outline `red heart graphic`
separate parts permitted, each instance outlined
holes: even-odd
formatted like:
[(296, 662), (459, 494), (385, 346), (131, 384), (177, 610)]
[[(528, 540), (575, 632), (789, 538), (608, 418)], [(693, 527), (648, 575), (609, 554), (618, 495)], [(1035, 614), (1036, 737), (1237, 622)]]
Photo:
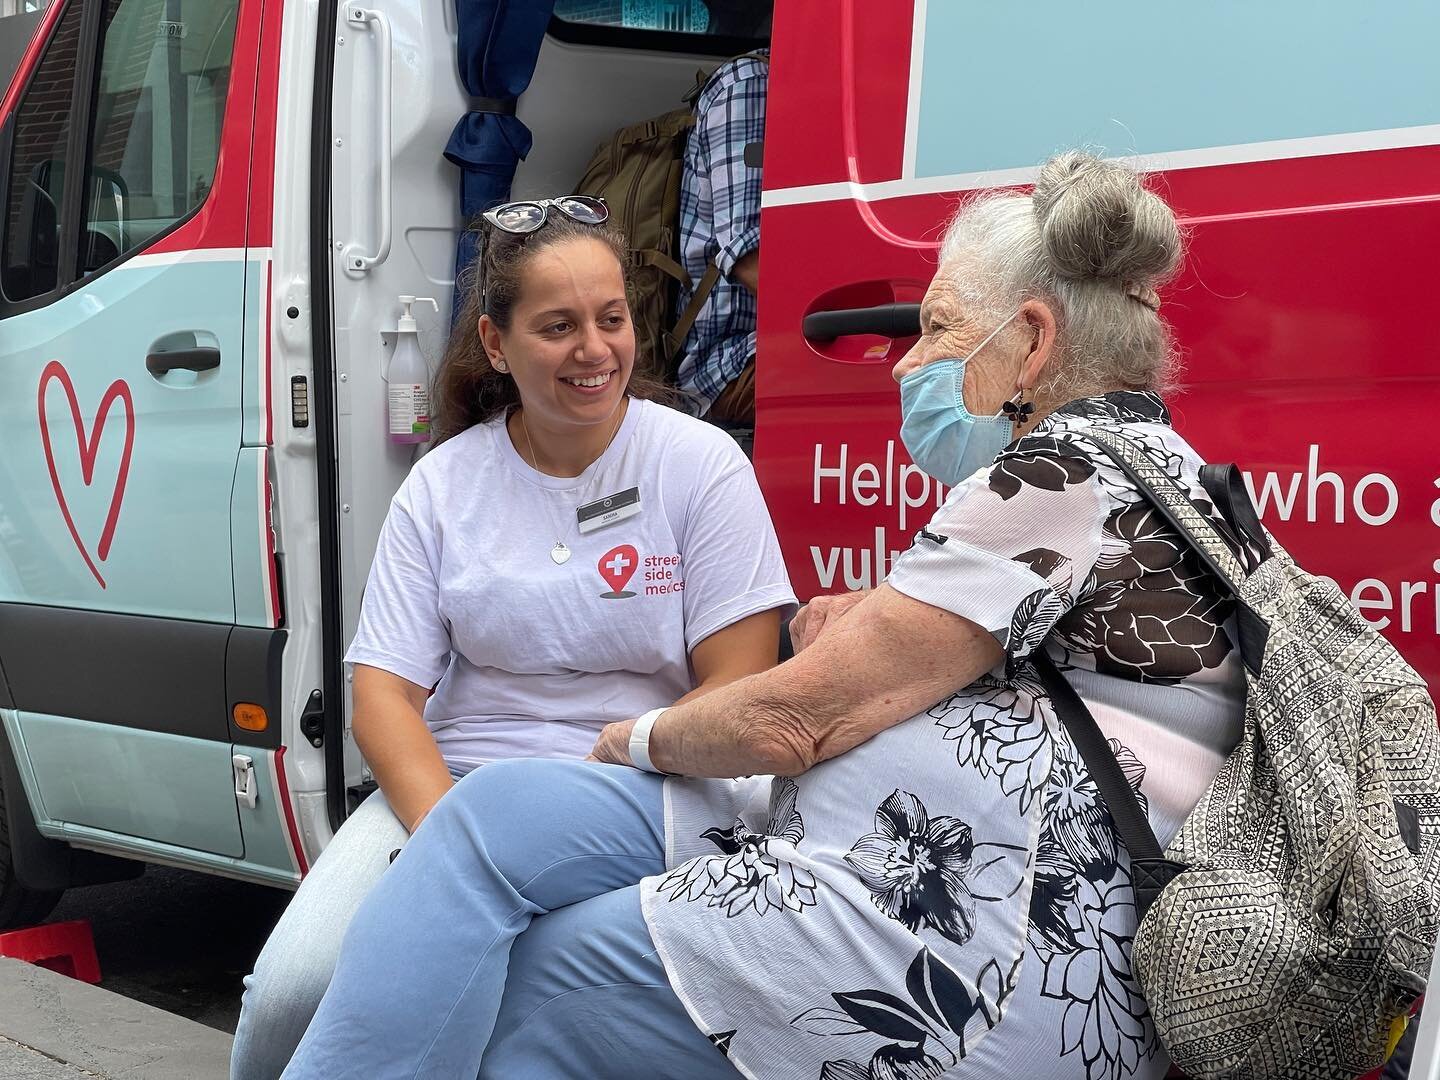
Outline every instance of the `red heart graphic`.
[(598, 571), (615, 593), (620, 593), (638, 568), (638, 553), (635, 547), (627, 544), (616, 547), (602, 555), (597, 565)]
[(46, 412), (46, 391), (52, 378), (60, 382), (67, 398), (75, 431), (84, 484), (89, 487), (93, 481), (100, 440), (111, 407), (117, 399), (123, 403), (127, 424), (126, 438), (107, 515), (96, 552), (101, 563), (108, 558), (124, 494), (135, 436), (135, 414), (130, 390), (126, 381), (118, 379), (107, 388), (97, 409), (94, 427), (87, 440), (76, 394), (71, 378), (61, 362), (55, 359), (47, 365), (40, 378), (38, 393), (39, 426), (53, 490), (71, 537), (90, 571), (103, 590), (106, 584), (76, 527), (57, 471)]

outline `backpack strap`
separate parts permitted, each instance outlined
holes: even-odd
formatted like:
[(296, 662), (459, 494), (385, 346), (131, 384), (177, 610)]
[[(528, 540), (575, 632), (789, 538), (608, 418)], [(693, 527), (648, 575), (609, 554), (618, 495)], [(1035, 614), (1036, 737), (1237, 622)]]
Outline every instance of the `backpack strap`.
[(1143, 496), (1180, 535), (1192, 551), (1235, 601), (1240, 655), (1247, 669), (1256, 676), (1260, 671), (1269, 630), (1265, 620), (1242, 598), (1241, 587), (1248, 574), (1240, 560), (1206, 515), (1199, 510), (1190, 499), (1187, 491), (1141, 447), (1128, 437), (1096, 424), (1083, 430), (1084, 436), (1093, 440), (1120, 469)]
[(661, 251), (650, 249), (645, 249), (634, 252), (634, 259), (638, 264), (652, 267), (670, 277), (683, 287), (689, 287), (691, 283), (689, 275), (675, 259)]
[(1034, 651), (1029, 657), (1058, 717), (1072, 740), (1100, 794), (1129, 856), (1138, 919), (1142, 919), (1162, 890), (1186, 865), (1167, 859), (1135, 793), (1101, 730), (1083, 701), (1042, 646)]
[(674, 360), (721, 277), (721, 271), (713, 260), (701, 278), (684, 310), (671, 330), (664, 335), (665, 359), (668, 365)]

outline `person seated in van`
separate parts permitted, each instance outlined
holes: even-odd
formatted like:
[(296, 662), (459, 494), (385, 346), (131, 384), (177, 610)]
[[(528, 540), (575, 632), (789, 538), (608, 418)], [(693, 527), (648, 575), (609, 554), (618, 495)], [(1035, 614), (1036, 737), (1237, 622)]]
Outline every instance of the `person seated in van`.
[[(676, 318), (683, 318), (696, 291), (711, 289), (688, 333), (681, 324), (681, 359), (675, 381), (689, 399), (689, 407), (711, 420), (753, 426), (761, 187), (761, 169), (746, 162), (746, 147), (764, 142), (769, 51), (763, 50), (727, 61), (710, 78), (695, 101), (696, 121), (687, 141), (681, 181), (680, 242), (681, 262), (695, 287), (680, 290)], [(710, 15), (709, 32), (747, 39), (768, 35), (774, 3), (757, 0), (706, 0)]]
[[(632, 375), (636, 345), (625, 297), (627, 253), (603, 203), (581, 197), (511, 204), (486, 214), (488, 240), (437, 381), (439, 444), (419, 460), (396, 495), (380, 536), (349, 661), (354, 671), (354, 735), (381, 788), (346, 821), (302, 884), (248, 977), (231, 1072), (237, 1080), (279, 1076), (325, 990), (346, 924), (398, 849), (460, 776), (508, 758), (583, 758), (606, 723), (695, 698), (777, 662), (781, 615), (795, 603), (775, 534), (750, 464), (728, 434), (659, 403), (670, 390)], [(500, 812), (506, 827), (519, 827), (529, 809), (519, 804)], [(542, 801), (564, 793), (535, 790)]]
[(1099, 425), (1128, 434), (1203, 501), (1199, 455), (1173, 430), (1163, 398), (1176, 354), (1154, 289), (1177, 269), (1183, 243), (1173, 212), (1124, 166), (1069, 152), (1043, 165), (1032, 194), (996, 193), (968, 202), (946, 231), (915, 347), (898, 364), (904, 441), (917, 463), (954, 489), (887, 579), (793, 659), (684, 704), (605, 727), (588, 762), (512, 761), (475, 772), (446, 795), (355, 916), (330, 987), (285, 1077), (299, 1080), (402, 1076), (481, 1078), (777, 1077), (1162, 1078), (1168, 1067), (1129, 959), (1137, 918), (1128, 857), (1094, 781), (1037, 674), (1048, 656), (1083, 694), (1162, 843), (1167, 844), (1241, 736), (1244, 686), (1231, 599), (1087, 434)]

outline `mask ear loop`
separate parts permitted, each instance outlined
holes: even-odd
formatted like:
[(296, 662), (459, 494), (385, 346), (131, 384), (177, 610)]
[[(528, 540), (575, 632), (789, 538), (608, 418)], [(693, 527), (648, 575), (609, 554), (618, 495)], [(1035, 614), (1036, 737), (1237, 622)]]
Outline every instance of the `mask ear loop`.
[[(1014, 399), (1002, 403), (1001, 414), (1022, 427), (1036, 410), (1033, 402), (1026, 402), (1024, 398), (1026, 391), (1022, 388)], [(1017, 309), (1008, 317), (993, 329), (965, 359), (967, 364), (972, 360), (1009, 325), (1010, 322), (1024, 307)]]
[(1022, 427), (1029, 423), (1036, 410), (1035, 402), (1026, 400), (1026, 396), (1029, 391), (1021, 386), (1014, 397), (1002, 404), (1002, 414), (1008, 418), (1018, 427)]

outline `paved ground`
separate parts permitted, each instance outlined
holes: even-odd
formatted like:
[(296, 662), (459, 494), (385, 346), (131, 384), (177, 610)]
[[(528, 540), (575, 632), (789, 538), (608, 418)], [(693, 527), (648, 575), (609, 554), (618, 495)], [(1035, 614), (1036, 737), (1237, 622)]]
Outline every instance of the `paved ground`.
[(89, 1075), (114, 1080), (226, 1080), (231, 1039), (228, 1034), (51, 971), (0, 957), (0, 1075), (10, 1080), (70, 1080)]
[(61, 1062), (0, 1036), (0, 1076), (8, 1080), (76, 1080), (97, 1075)]
[[(105, 989), (232, 1034), (238, 1014), (242, 980), (291, 894), (285, 891), (154, 865), (138, 880), (69, 891), (48, 921), (89, 918), (93, 928)], [(11, 1075), (0, 1067), (0, 1078)]]
[(291, 893), (163, 867), (150, 867), (139, 880), (70, 891), (48, 921), (90, 920), (104, 979), (98, 988), (41, 969), (0, 958), (0, 1078), (10, 1080), (226, 1080), (231, 1033), (238, 1016), (242, 980)]

